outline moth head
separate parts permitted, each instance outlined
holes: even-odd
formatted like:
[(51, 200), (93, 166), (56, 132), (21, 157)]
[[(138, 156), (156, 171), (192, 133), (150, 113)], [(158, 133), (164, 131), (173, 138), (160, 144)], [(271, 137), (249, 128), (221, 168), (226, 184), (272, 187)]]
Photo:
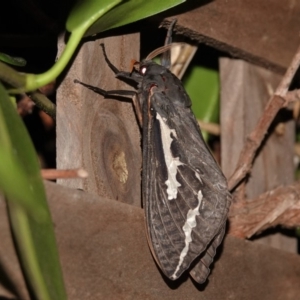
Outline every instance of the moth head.
[(143, 75), (145, 75), (146, 74), (147, 68), (146, 66), (142, 66), (140, 69), (140, 73)]
[(153, 61), (147, 61), (145, 60), (141, 62), (139, 70), (139, 74), (144, 77), (146, 77), (150, 80), (152, 80), (156, 81), (158, 77), (156, 76), (171, 72), (167, 69), (167, 68)]
[(138, 72), (141, 76), (142, 74), (142, 76), (146, 74), (148, 68), (143, 62), (139, 62), (134, 60), (135, 61), (132, 61), (131, 73), (135, 71), (136, 72)]
[[(137, 72), (138, 73), (142, 76), (149, 75), (152, 73), (155, 74), (159, 74), (163, 69), (161, 66), (150, 60), (145, 60), (141, 62), (135, 61), (132, 62), (131, 73), (133, 72)], [(162, 70), (160, 70), (161, 68)]]

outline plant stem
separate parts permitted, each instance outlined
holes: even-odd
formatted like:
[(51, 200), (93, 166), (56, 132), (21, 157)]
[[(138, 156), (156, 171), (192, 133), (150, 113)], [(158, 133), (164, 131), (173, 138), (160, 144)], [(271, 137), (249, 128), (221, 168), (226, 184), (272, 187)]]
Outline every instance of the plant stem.
[(27, 74), (26, 78), (25, 91), (32, 91), (37, 89), (43, 86), (56, 79), (59, 75), (64, 69), (70, 60), (78, 45), (85, 32), (86, 28), (84, 27), (79, 27), (74, 30), (71, 34), (68, 42), (61, 56), (53, 66), (53, 67), (44, 73), (36, 75), (34, 74)]
[(32, 92), (30, 95), (30, 97), (35, 103), (37, 107), (38, 107), (46, 113), (55, 120), (56, 120), (56, 105), (48, 99), (45, 95), (41, 93), (36, 91), (37, 92)]

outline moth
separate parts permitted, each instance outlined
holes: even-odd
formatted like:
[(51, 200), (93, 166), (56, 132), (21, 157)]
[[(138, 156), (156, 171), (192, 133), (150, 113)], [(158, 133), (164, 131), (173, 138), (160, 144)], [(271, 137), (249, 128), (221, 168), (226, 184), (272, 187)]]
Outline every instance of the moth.
[[(211, 153), (203, 138), (197, 121), (191, 109), (191, 101), (179, 79), (169, 71), (170, 61), (167, 54), (161, 65), (151, 61), (152, 53), (143, 61), (135, 63), (132, 72), (119, 71), (109, 60), (105, 51), (104, 45), (102, 45), (105, 60), (118, 78), (132, 81), (137, 84), (137, 91), (104, 90), (76, 80), (74, 81), (106, 97), (119, 96), (132, 96), (133, 102), (137, 117), (142, 128), (143, 167), (142, 172), (142, 193), (149, 247), (157, 264), (165, 275), (172, 280), (177, 280), (187, 269), (196, 282), (205, 283), (210, 271), (209, 267), (214, 259), (216, 251), (224, 236), (227, 216), (231, 199), (227, 186), (227, 182), (220, 168)], [(171, 48), (171, 34), (175, 21), (169, 29), (164, 49), (160, 49), (154, 53), (162, 52)]]

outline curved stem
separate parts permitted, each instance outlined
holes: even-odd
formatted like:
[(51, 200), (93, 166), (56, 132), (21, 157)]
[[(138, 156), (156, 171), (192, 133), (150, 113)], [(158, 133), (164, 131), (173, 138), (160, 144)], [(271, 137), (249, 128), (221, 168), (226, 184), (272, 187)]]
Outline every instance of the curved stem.
[(57, 78), (64, 69), (70, 60), (87, 29), (98, 19), (108, 11), (118, 4), (121, 0), (115, 0), (105, 7), (97, 10), (91, 15), (76, 27), (72, 28), (70, 37), (63, 52), (61, 56), (53, 66), (53, 67), (44, 73), (38, 75), (32, 74), (27, 74), (26, 79), (25, 91), (32, 91), (37, 89), (47, 84)]
[(53, 66), (53, 67), (44, 73), (36, 75), (34, 74), (27, 74), (26, 78), (25, 91), (32, 91), (37, 89), (43, 86), (56, 79), (59, 75), (64, 69), (70, 60), (86, 30), (85, 26), (83, 27), (79, 27), (71, 33), (69, 40), (61, 56)]

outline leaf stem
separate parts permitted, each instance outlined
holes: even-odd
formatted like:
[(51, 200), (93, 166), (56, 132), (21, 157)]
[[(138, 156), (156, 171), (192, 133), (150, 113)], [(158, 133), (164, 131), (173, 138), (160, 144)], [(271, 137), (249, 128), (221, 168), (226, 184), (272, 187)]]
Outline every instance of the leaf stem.
[(71, 34), (68, 42), (61, 56), (53, 66), (53, 67), (44, 73), (36, 75), (34, 74), (27, 74), (26, 78), (25, 91), (32, 91), (37, 89), (43, 86), (56, 79), (59, 75), (64, 69), (70, 60), (76, 49), (79, 43), (85, 32), (86, 28), (84, 27), (79, 27), (74, 30)]
[(20, 249), (20, 255), (23, 257), (24, 269), (28, 276), (38, 299), (51, 300), (48, 291), (44, 278), (37, 259), (37, 253), (36, 255), (32, 239), (32, 233), (28, 222), (28, 218), (25, 211), (17, 204), (12, 201), (7, 201), (8, 205), (10, 217), (12, 223), (13, 231), (18, 242)]

